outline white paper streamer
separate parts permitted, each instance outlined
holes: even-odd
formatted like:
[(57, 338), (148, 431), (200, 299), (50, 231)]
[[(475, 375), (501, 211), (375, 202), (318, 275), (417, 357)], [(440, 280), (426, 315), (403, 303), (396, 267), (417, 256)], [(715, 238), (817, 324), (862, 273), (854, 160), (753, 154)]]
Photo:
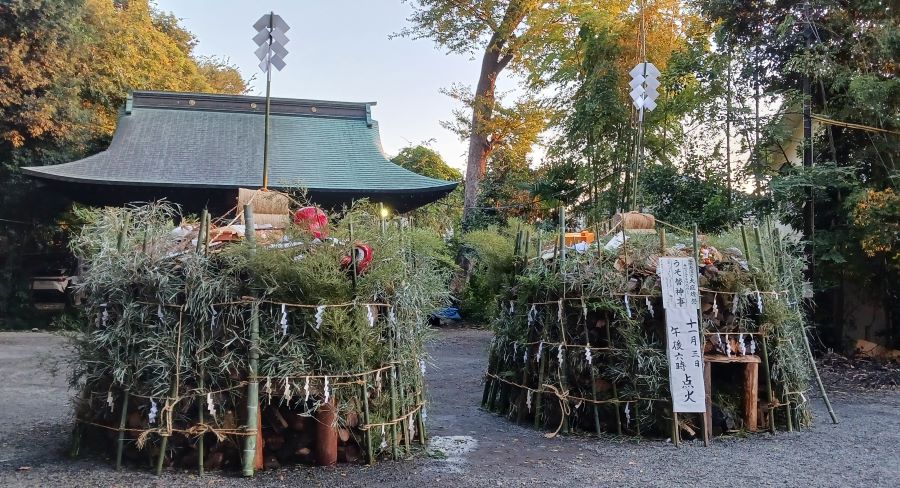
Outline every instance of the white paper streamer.
[(287, 335), (288, 324), (288, 320), (286, 306), (285, 304), (281, 304), (281, 318), (280, 323), (282, 331), (283, 336)]
[(589, 344), (585, 346), (585, 358), (588, 364), (592, 366), (592, 354), (590, 346), (590, 344)]
[(115, 405), (113, 396), (111, 390), (108, 391), (108, 392), (106, 401), (109, 407), (110, 411), (110, 412), (114, 411), (114, 405)]
[(150, 409), (148, 413), (148, 423), (152, 424), (156, 423), (158, 411), (158, 406), (154, 399), (151, 398), (151, 405)]
[(102, 309), (103, 308), (101, 316), (101, 322), (104, 328), (105, 327), (106, 327), (109, 316), (109, 314), (105, 304), (102, 305)]
[(763, 313), (763, 302), (762, 297), (759, 291), (757, 289), (756, 294), (757, 304), (760, 315), (761, 314)]
[(655, 315), (654, 309), (653, 307), (649, 297), (645, 297), (645, 304), (647, 308), (651, 318), (656, 316)]
[(273, 393), (271, 378), (272, 377), (268, 376), (266, 378), (265, 388), (267, 395), (269, 403), (271, 403), (271, 400)]
[(530, 411), (531, 413), (532, 405), (532, 392), (531, 390), (527, 390), (526, 397), (526, 407), (529, 413)]
[(725, 347), (726, 356), (730, 358), (732, 354), (732, 350), (731, 346), (730, 341), (727, 334), (726, 334), (725, 339), (725, 343), (726, 349)]
[(321, 328), (323, 321), (323, 317), (325, 310), (325, 305), (319, 305), (316, 309), (315, 317), (316, 323), (315, 327), (317, 331)]
[(624, 411), (626, 418), (626, 425), (630, 425), (631, 421), (631, 419), (630, 402), (626, 402), (626, 403)]
[(535, 320), (537, 315), (536, 307), (533, 303), (527, 315), (527, 320), (529, 327), (533, 324)]
[(739, 301), (739, 297), (736, 293), (733, 297), (732, 312), (731, 310), (732, 315), (736, 315), (737, 313)]
[(625, 293), (624, 298), (624, 303), (625, 305), (628, 318), (632, 318), (632, 311), (630, 306), (629, 295)]
[(326, 376), (324, 380), (324, 399), (325, 403), (328, 403), (330, 399), (331, 394), (329, 384), (329, 378)]
[(310, 392), (310, 384), (308, 375), (305, 379), (304, 388), (303, 387), (305, 395), (304, 398), (304, 403), (308, 401), (309, 400)]
[(216, 410), (211, 393), (207, 393), (206, 399), (207, 403), (207, 408), (211, 416), (215, 417), (216, 415)]
[(564, 358), (563, 347), (564, 346), (560, 345), (558, 347), (558, 361), (561, 365), (564, 361)]
[(741, 333), (738, 338), (739, 348), (740, 355), (746, 355), (747, 350), (744, 341), (743, 333)]
[(756, 344), (755, 337), (754, 339), (751, 335), (749, 350), (751, 355), (755, 354), (756, 350)]
[(543, 341), (541, 341), (539, 342), (539, 346), (535, 360), (536, 362), (539, 361), (542, 355), (543, 343), (544, 345)]
[(523, 361), (523, 363), (527, 363), (528, 361), (528, 348), (526, 345), (524, 348)]
[(388, 317), (389, 321), (392, 325), (396, 323), (396, 317), (393, 306), (392, 305), (389, 309)]
[(408, 418), (408, 429), (410, 437), (410, 438), (414, 438), (415, 436), (415, 426), (414, 417), (415, 416), (411, 415)]
[(426, 374), (426, 362), (424, 358), (420, 358), (419, 363), (420, 371), (423, 376)]
[(561, 298), (558, 302), (558, 320), (560, 324), (563, 324), (564, 320), (564, 306), (563, 301)]
[(284, 385), (284, 391), (283, 395), (286, 400), (290, 401), (292, 397), (292, 392), (290, 383), (288, 377), (285, 377), (283, 381)]
[(381, 376), (382, 371), (378, 370), (376, 373), (374, 381), (375, 382), (376, 390), (376, 396), (380, 396), (382, 389), (382, 374)]
[(713, 298), (712, 307), (712, 311), (713, 317), (718, 317), (718, 315), (717, 294), (714, 294)]
[(373, 311), (374, 307), (373, 305), (367, 305), (367, 317), (368, 323), (370, 328), (375, 326), (375, 315)]
[(585, 320), (587, 319), (588, 312), (586, 304), (583, 298), (581, 300), (582, 313)]
[(386, 439), (385, 431), (385, 427), (383, 424), (381, 427), (381, 442), (379, 448), (383, 450), (387, 448), (388, 446)]
[(510, 315), (514, 314), (515, 310), (514, 301), (510, 300), (509, 303), (509, 313)]

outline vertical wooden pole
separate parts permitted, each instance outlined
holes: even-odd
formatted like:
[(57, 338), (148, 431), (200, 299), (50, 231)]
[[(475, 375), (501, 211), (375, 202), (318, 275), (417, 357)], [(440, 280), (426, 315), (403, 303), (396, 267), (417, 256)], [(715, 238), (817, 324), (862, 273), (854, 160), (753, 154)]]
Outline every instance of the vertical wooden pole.
[[(763, 371), (766, 383), (767, 399), (770, 406), (770, 430), (774, 433), (776, 428), (775, 423), (775, 397), (771, 379), (769, 358), (767, 351), (767, 338), (764, 336), (760, 336), (763, 355), (762, 359)], [(755, 242), (762, 271), (768, 273), (767, 263), (762, 246), (760, 231), (758, 227), (754, 227)]]
[[(744, 363), (744, 396), (743, 400), (744, 408), (744, 419), (747, 429), (751, 432), (757, 431), (758, 421), (757, 415), (758, 395), (758, 383), (759, 363)], [(770, 420), (774, 425), (774, 409), (771, 409)]]
[[(122, 459), (125, 441), (126, 424), (129, 400), (130, 395), (127, 388), (123, 388), (122, 402), (118, 432), (118, 438), (116, 454), (116, 470), (120, 470), (122, 465)], [(122, 252), (124, 245), (124, 241), (130, 221), (130, 213), (127, 213), (123, 226), (118, 236), (117, 243), (117, 251)], [(146, 238), (144, 248), (146, 251)]]
[[(705, 414), (701, 417), (702, 423), (702, 433), (704, 441), (704, 447), (709, 445), (711, 422), (711, 399), (707, 394), (705, 397), (706, 406), (706, 410), (709, 415)], [(699, 282), (699, 262), (700, 258), (699, 251), (699, 236), (698, 225), (694, 222), (692, 239), (693, 251), (693, 257), (695, 261), (695, 268), (694, 272), (698, 274), (698, 284)], [(700, 344), (704, 344), (705, 336), (705, 327), (703, 321), (701, 300), (698, 300), (697, 314), (698, 320), (698, 331), (700, 340)], [(712, 377), (704, 371), (704, 377), (707, 383)], [(711, 388), (711, 384), (707, 384), (707, 388)], [(704, 361), (704, 366), (710, 365)]]
[[(198, 422), (202, 425), (205, 421), (205, 408), (203, 396), (202, 396), (205, 384), (205, 371), (202, 365), (200, 354), (205, 344), (205, 327), (201, 325), (199, 328), (200, 332), (200, 345), (198, 349), (197, 360), (200, 365), (198, 369), (198, 386), (200, 394), (197, 400)], [(198, 236), (198, 245), (197, 252), (201, 252), (201, 243), (204, 255), (208, 253), (210, 221), (210, 215), (205, 208), (201, 215), (201, 230)], [(205, 457), (205, 434), (201, 433), (198, 438), (198, 472), (201, 477), (205, 475), (204, 465)]]
[[(565, 232), (566, 228), (565, 211), (565, 205), (560, 205), (560, 224), (559, 237), (560, 253), (559, 257), (560, 261), (560, 268), (562, 287), (562, 293), (559, 305), (562, 309), (559, 311), (560, 325), (560, 335), (562, 354), (562, 360), (559, 365), (559, 371), (560, 387), (562, 391), (568, 390), (567, 366), (568, 356), (568, 352), (566, 336), (566, 323), (565, 308), (566, 292), (565, 269), (566, 253)], [(563, 419), (563, 433), (570, 433), (569, 420), (563, 412), (561, 412)]]

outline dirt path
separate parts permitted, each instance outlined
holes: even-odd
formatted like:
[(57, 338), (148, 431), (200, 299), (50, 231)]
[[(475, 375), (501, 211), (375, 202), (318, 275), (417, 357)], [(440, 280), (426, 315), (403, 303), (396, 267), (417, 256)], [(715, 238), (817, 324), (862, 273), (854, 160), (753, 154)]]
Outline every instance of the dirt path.
[[(63, 377), (52, 377), (37, 366), (42, 355), (62, 353), (62, 339), (44, 333), (0, 333), (0, 486), (289, 486), (534, 486), (739, 486), (749, 484), (767, 486), (900, 486), (900, 392), (893, 391), (854, 397), (839, 394), (833, 399), (842, 423), (831, 425), (819, 401), (815, 401), (816, 425), (811, 429), (799, 433), (760, 434), (747, 439), (717, 439), (709, 449), (693, 442), (678, 450), (663, 441), (611, 441), (580, 437), (547, 439), (539, 432), (518, 426), (478, 409), (489, 332), (467, 329), (441, 329), (432, 350), (434, 361), (428, 371), (431, 402), (427, 421), (432, 438), (431, 455), (404, 462), (382, 462), (373, 467), (346, 466), (330, 469), (300, 467), (260, 473), (254, 480), (244, 480), (231, 475), (214, 474), (201, 479), (193, 474), (170, 471), (160, 478), (141, 471), (114, 472), (108, 460), (92, 458), (69, 461), (64, 452), (70, 428), (68, 393)], [(29, 471), (15, 471), (21, 466), (31, 466)]]

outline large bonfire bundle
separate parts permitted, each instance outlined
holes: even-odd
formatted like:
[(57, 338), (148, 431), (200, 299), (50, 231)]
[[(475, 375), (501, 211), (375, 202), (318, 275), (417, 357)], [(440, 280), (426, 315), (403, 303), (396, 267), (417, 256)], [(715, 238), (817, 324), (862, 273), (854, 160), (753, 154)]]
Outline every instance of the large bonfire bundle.
[(373, 215), (356, 208), (327, 225), (324, 213), (312, 208), (313, 226), (301, 218), (279, 229), (267, 224), (251, 235), (249, 228), (236, 223), (182, 220), (175, 205), (157, 203), (144, 206), (84, 211), (86, 223), (72, 245), (84, 266), (80, 287), (84, 295), (84, 318), (76, 344), (72, 383), (81, 393), (76, 404), (76, 445), (99, 445), (134, 463), (206, 468), (242, 467), (246, 475), (265, 465), (366, 460), (370, 462), (383, 455), (401, 457), (413, 441), (424, 441), (424, 347), (428, 314), (446, 302), (446, 275), (413, 230), (379, 224)]
[(660, 256), (697, 257), (699, 279), (702, 351), (705, 360), (710, 432), (803, 427), (809, 423), (808, 382), (810, 375), (803, 314), (800, 308), (803, 261), (777, 232), (746, 232), (742, 228), (720, 236), (698, 236), (686, 231), (626, 231), (624, 240), (620, 223), (595, 244), (570, 246), (562, 253), (558, 236), (550, 249), (524, 232), (518, 237), (516, 273), (501, 302), (490, 355), (483, 400), (485, 407), (514, 419), (556, 432), (580, 431), (640, 435), (701, 436), (702, 415), (673, 415), (670, 397), (665, 318), (657, 269)]

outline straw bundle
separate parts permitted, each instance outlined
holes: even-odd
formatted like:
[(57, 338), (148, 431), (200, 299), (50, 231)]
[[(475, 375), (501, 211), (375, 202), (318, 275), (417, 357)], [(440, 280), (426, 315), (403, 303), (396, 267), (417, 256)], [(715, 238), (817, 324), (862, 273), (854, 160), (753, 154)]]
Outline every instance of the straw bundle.
[(254, 223), (258, 225), (270, 224), (276, 227), (284, 227), (290, 222), (290, 202), (288, 196), (279, 192), (239, 188), (238, 199), (238, 215), (241, 223), (244, 223), (243, 206), (249, 204), (253, 208), (254, 214)]
[(624, 228), (627, 230), (642, 229), (655, 229), (655, 217), (651, 214), (649, 214), (632, 211), (633, 212), (617, 213), (612, 220), (614, 225), (618, 225), (619, 223), (624, 221)]

